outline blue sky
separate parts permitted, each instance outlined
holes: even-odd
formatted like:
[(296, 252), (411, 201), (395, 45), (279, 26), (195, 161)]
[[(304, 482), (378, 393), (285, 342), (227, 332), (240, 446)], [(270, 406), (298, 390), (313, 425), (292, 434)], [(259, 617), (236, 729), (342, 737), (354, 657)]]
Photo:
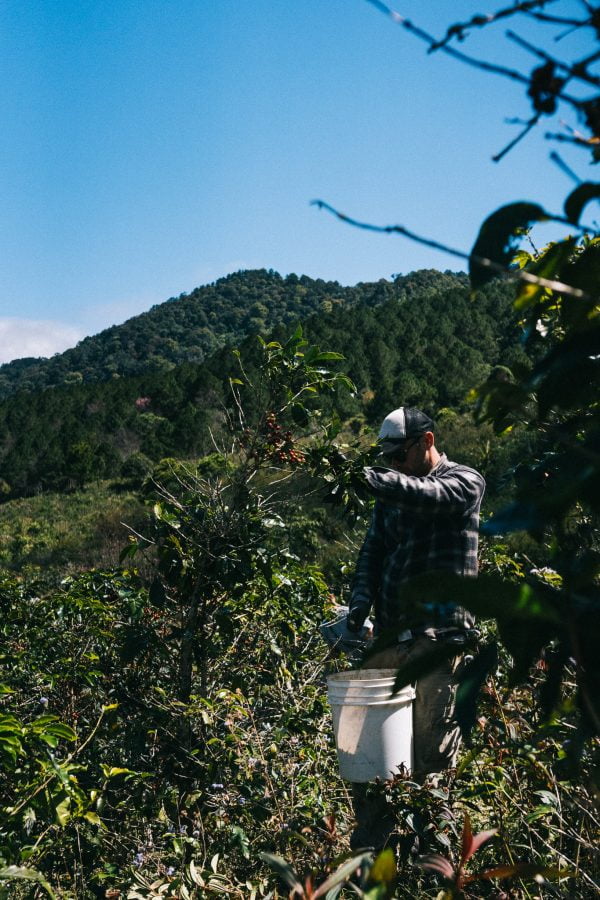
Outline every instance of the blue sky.
[[(353, 284), (423, 267), (460, 269), (458, 261), (402, 239), (356, 231), (308, 204), (317, 197), (362, 220), (405, 227), (468, 251), (486, 214), (507, 201), (530, 198), (557, 210), (572, 184), (548, 159), (551, 146), (542, 139), (547, 123), (497, 165), (490, 160), (517, 132), (505, 119), (531, 115), (521, 87), (427, 52), (426, 47), (363, 0), (150, 0), (4, 0), (0, 6), (0, 75), (4, 89), (0, 104), (3, 126), (0, 165), (2, 265), (0, 269), (0, 362), (23, 355), (50, 355), (88, 335), (237, 269), (263, 267)], [(451, 22), (468, 18), (484, 4), (456, 0), (396, 0), (393, 8), (439, 36)], [(504, 39), (506, 24), (468, 39), (465, 50), (529, 71), (535, 63), (529, 55)], [(564, 158), (585, 178), (591, 177), (585, 155), (560, 148)], [(564, 38), (559, 50), (569, 59), (581, 37)], [(582, 2), (563, 0), (557, 5), (581, 15)]]

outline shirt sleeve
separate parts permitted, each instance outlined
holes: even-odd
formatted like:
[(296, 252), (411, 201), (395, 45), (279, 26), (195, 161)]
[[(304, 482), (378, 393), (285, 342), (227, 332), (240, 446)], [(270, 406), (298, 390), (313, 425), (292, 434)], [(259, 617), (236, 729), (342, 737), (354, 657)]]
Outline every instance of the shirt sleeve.
[(383, 526), (383, 512), (380, 504), (376, 502), (373, 510), (371, 522), (358, 556), (352, 587), (352, 594), (350, 604), (350, 610), (360, 606), (366, 606), (370, 609), (376, 602), (379, 593), (385, 553)]
[(438, 475), (432, 474), (423, 477), (406, 475), (391, 469), (380, 467), (367, 467), (364, 471), (367, 483), (372, 494), (377, 498), (392, 505), (409, 509), (426, 511), (431, 515), (457, 513), (466, 514), (478, 508), (485, 488), (485, 481), (479, 473), (467, 467), (456, 465)]

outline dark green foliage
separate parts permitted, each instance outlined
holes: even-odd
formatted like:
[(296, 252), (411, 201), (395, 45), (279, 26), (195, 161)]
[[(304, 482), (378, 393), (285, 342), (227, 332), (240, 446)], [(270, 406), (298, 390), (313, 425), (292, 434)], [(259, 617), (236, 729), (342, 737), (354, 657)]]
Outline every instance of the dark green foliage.
[(145, 454), (138, 452), (134, 452), (124, 461), (121, 467), (121, 476), (136, 484), (141, 483), (146, 476), (148, 475), (152, 468), (152, 462)]
[(342, 304), (383, 302), (396, 294), (391, 282), (347, 288), (337, 283), (293, 275), (283, 278), (275, 271), (262, 269), (235, 273), (154, 307), (150, 311), (84, 340), (75, 348), (48, 359), (22, 359), (0, 366), (0, 398), (20, 390), (36, 391), (67, 384), (103, 381), (120, 376), (130, 376), (148, 372), (166, 375), (173, 367), (186, 362), (200, 363), (223, 345), (239, 342), (245, 335), (264, 333), (277, 326), (285, 326), (326, 309)]
[(599, 615), (600, 608), (598, 527), (600, 511), (600, 469), (598, 453), (600, 426), (598, 419), (600, 380), (597, 373), (600, 356), (600, 329), (597, 323), (597, 296), (573, 296), (570, 276), (576, 273), (592, 282), (599, 240), (586, 238), (579, 245), (569, 238), (546, 249), (529, 263), (522, 255), (521, 263), (537, 273), (544, 264), (554, 277), (569, 286), (562, 291), (526, 284), (518, 293), (515, 304), (521, 309), (529, 342), (536, 347), (538, 357), (530, 372), (517, 374), (510, 382), (511, 392), (507, 394), (506, 383), (488, 380), (479, 393), (479, 415), (500, 430), (515, 422), (524, 422), (539, 438), (536, 454), (524, 458), (516, 473), (516, 496), (513, 503), (497, 513), (483, 528), (495, 535), (526, 529), (539, 543), (550, 547), (549, 563), (554, 574), (553, 584), (534, 583), (528, 587), (547, 620), (532, 611), (525, 619), (537, 626), (513, 639), (509, 621), (498, 615), (502, 636), (515, 660), (515, 679), (524, 677), (546, 643), (554, 643), (548, 659), (548, 678), (542, 694), (546, 713), (556, 697), (566, 658), (573, 656), (578, 663), (577, 700), (581, 714), (580, 735), (600, 734), (600, 674), (597, 651), (600, 642)]
[(124, 523), (139, 530), (149, 514), (132, 490), (131, 482), (105, 482), (89, 485), (82, 491), (77, 490), (64, 494), (41, 493), (31, 497), (14, 500), (0, 506), (0, 566), (14, 572), (27, 573), (28, 579), (43, 571), (46, 583), (59, 583), (65, 574), (97, 567), (116, 566), (127, 532)]
[[(226, 347), (201, 364), (185, 363), (169, 370), (90, 384), (80, 383), (32, 393), (17, 392), (0, 403), (0, 467), (10, 490), (2, 498), (23, 496), (43, 490), (66, 490), (84, 486), (92, 480), (119, 476), (127, 460), (200, 457), (215, 451), (211, 434), (218, 440), (226, 428), (228, 416), (235, 416), (228, 380), (239, 376), (239, 361)], [(466, 395), (474, 382), (483, 380), (493, 365), (528, 361), (520, 348), (507, 286), (491, 284), (476, 303), (471, 302), (465, 277), (426, 270), (388, 282), (357, 286), (352, 303), (336, 302), (305, 324), (309, 339), (345, 355), (344, 368), (358, 388), (355, 396), (340, 392), (324, 399), (324, 412), (345, 419), (359, 415), (372, 425), (399, 404), (417, 404), (435, 413), (446, 406), (464, 412), (467, 408)], [(251, 272), (226, 281), (231, 297), (244, 298), (246, 291), (258, 289)], [(258, 358), (257, 340), (249, 337), (240, 348), (242, 366), (252, 372)], [(265, 289), (270, 283), (282, 288), (290, 282), (272, 274), (257, 283)], [(297, 425), (305, 414), (301, 403), (292, 410)], [(242, 396), (247, 409), (253, 408), (252, 390)], [(320, 298), (330, 290), (322, 283)], [(294, 289), (304, 286), (300, 278)], [(169, 309), (184, 301), (166, 305)]]

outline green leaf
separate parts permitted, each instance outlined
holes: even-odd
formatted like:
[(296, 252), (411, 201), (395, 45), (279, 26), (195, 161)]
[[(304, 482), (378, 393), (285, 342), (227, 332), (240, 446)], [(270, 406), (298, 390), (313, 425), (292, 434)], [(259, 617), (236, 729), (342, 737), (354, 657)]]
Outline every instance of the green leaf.
[(338, 352), (330, 351), (320, 351), (317, 356), (313, 360), (311, 357), (310, 361), (312, 365), (318, 365), (323, 362), (330, 361), (337, 361), (345, 359), (344, 355)]
[(35, 882), (41, 885), (46, 891), (51, 898), (56, 898), (55, 894), (44, 876), (39, 872), (29, 868), (12, 865), (0, 868), (0, 880), (17, 880)]
[(369, 873), (369, 879), (375, 882), (382, 882), (386, 884), (391, 884), (396, 877), (397, 873), (394, 851), (390, 848), (386, 848), (376, 858)]
[(528, 202), (516, 202), (500, 208), (490, 215), (484, 222), (471, 252), (469, 271), (471, 285), (474, 289), (480, 287), (498, 275), (496, 268), (490, 267), (488, 261), (507, 269), (514, 255), (514, 243), (520, 231), (529, 227), (534, 222), (547, 220), (549, 216), (539, 205)]
[(344, 884), (357, 869), (370, 862), (371, 858), (371, 854), (360, 854), (347, 860), (336, 869), (318, 888), (313, 895), (314, 900), (325, 895), (338, 886)]
[(136, 775), (137, 773), (127, 768), (111, 767), (105, 764), (100, 764), (105, 778), (108, 779), (121, 775)]
[(564, 205), (564, 209), (566, 217), (572, 224), (578, 224), (583, 209), (591, 200), (600, 198), (600, 183), (586, 182), (576, 187), (567, 198)]
[(190, 860), (189, 867), (189, 872), (192, 882), (198, 886), (203, 887), (204, 885), (204, 881), (198, 872), (194, 860)]
[(531, 812), (526, 815), (526, 822), (529, 824), (542, 817), (552, 813), (557, 812), (553, 806), (545, 804), (537, 807)]
[[(555, 279), (566, 261), (572, 256), (576, 243), (576, 239), (571, 238), (555, 243), (538, 259), (527, 266), (527, 273), (549, 280)], [(548, 291), (546, 287), (538, 284), (522, 281), (514, 305), (515, 309), (520, 312), (535, 306)]]
[(457, 777), (460, 777), (468, 767), (481, 753), (481, 749), (475, 747), (462, 756), (462, 757), (457, 768)]
[(106, 827), (96, 812), (95, 812), (89, 810), (84, 813), (83, 818), (93, 824), (102, 828)]
[(70, 809), (71, 805), (71, 801), (69, 797), (65, 797), (55, 808), (55, 814), (57, 822), (62, 826), (65, 826), (71, 817), (71, 813)]
[(302, 885), (292, 866), (281, 857), (267, 852), (261, 852), (260, 857), (265, 863), (271, 867), (292, 891), (303, 892)]
[(547, 790), (539, 790), (534, 792), (544, 803), (549, 805), (556, 809), (560, 808), (560, 801), (557, 795)]
[(235, 825), (231, 827), (231, 842), (233, 846), (237, 847), (245, 859), (250, 859), (250, 843), (247, 833), (239, 826)]
[(15, 762), (18, 754), (19, 756), (23, 751), (23, 747), (21, 742), (15, 735), (0, 735), (0, 751), (9, 756)]
[(77, 733), (69, 726), (61, 722), (57, 722), (50, 725), (44, 730), (46, 735), (48, 734), (71, 741), (77, 740)]

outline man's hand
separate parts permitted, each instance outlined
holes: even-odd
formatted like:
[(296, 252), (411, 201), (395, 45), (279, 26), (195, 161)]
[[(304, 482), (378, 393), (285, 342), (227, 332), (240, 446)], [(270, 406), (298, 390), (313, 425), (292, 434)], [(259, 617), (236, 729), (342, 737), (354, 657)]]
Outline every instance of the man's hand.
[(350, 609), (346, 621), (346, 628), (352, 633), (359, 633), (362, 629), (365, 620), (369, 611), (369, 606), (365, 604), (358, 604)]

